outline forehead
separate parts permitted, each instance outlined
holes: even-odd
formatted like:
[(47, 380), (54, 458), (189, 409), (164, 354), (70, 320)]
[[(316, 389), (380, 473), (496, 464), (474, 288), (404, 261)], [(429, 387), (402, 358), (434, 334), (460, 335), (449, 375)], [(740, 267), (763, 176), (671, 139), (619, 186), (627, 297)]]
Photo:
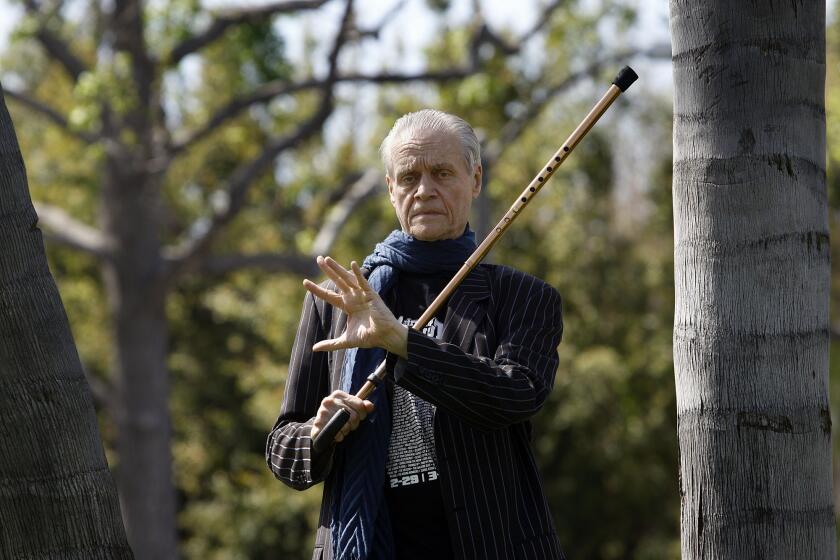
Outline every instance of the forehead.
[(465, 165), (464, 153), (458, 137), (454, 134), (449, 132), (431, 130), (423, 130), (414, 132), (410, 132), (397, 140), (394, 144), (392, 152), (392, 163), (395, 170), (412, 169), (418, 167), (424, 167)]

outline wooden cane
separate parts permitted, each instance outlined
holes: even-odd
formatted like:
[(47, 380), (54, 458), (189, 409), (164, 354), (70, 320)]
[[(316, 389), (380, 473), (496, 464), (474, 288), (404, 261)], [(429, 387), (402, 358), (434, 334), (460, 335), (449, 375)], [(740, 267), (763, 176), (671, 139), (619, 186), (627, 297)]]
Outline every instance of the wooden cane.
[[(433, 318), (463, 280), (486, 255), (525, 207), (553, 175), (570, 153), (621, 93), (625, 91), (639, 76), (627, 65), (618, 74), (607, 91), (538, 174), (530, 183), (491, 232), (486, 237), (412, 327), (419, 332)], [(319, 453), (331, 446), (337, 434), (350, 418), (348, 409), (341, 409), (332, 417), (324, 428), (317, 433), (312, 445), (315, 452)], [(355, 396), (364, 400), (386, 377), (386, 364), (384, 360), (367, 379)]]

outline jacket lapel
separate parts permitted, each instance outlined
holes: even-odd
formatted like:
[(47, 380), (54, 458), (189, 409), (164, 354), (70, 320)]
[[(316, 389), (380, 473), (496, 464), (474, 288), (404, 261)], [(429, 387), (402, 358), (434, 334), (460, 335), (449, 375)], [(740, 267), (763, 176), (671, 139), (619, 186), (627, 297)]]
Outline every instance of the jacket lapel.
[(443, 334), (443, 340), (457, 345), (466, 352), (470, 351), (474, 336), (478, 327), (483, 321), (487, 314), (487, 307), (490, 294), (490, 284), (489, 269), (479, 265), (465, 278), (450, 298), (444, 323)]

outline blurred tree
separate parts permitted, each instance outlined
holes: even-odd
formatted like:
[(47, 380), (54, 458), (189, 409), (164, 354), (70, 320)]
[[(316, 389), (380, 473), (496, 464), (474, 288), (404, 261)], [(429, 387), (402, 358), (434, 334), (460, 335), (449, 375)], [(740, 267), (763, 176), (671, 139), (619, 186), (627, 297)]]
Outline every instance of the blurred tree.
[(808, 2), (735, 4), (721, 1), (705, 2), (670, 1), (675, 90), (674, 167), (676, 307), (674, 345), (680, 436), (683, 558), (727, 558), (759, 556), (778, 558), (836, 558), (836, 544), (831, 486), (831, 420), (828, 405), (828, 306), (830, 267), (824, 161), (825, 2)]
[(4, 450), (0, 464), (0, 554), (5, 558), (133, 558), (122, 523), (116, 487), (108, 469), (98, 431), (91, 397), (56, 285), (49, 271), (36, 215), (30, 199), (23, 160), (4, 98), (0, 98), (0, 236), (3, 240), (0, 250), (0, 409), (2, 413), (0, 432)]

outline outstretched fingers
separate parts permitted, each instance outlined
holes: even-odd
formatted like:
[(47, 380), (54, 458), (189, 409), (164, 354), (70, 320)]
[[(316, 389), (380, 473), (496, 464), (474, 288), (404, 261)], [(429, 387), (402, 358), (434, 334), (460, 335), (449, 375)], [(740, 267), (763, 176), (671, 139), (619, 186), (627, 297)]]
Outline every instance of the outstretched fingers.
[(324, 272), (327, 277), (333, 281), (338, 289), (342, 291), (349, 291), (351, 288), (344, 279), (330, 264), (331, 258), (328, 257), (318, 256), (316, 262), (320, 269)]
[(351, 261), (351, 267), (352, 271), (356, 279), (358, 286), (365, 291), (373, 291), (369, 284), (367, 280), (363, 275), (361, 269), (356, 261)]
[(348, 291), (358, 287), (354, 275), (342, 266), (335, 260), (328, 256), (323, 259), (325, 267), (321, 267), (328, 276), (335, 282), (337, 286), (343, 290)]
[(303, 282), (304, 287), (315, 296), (334, 306), (340, 306), (341, 302), (341, 296), (337, 293), (327, 289), (307, 279), (306, 278)]

